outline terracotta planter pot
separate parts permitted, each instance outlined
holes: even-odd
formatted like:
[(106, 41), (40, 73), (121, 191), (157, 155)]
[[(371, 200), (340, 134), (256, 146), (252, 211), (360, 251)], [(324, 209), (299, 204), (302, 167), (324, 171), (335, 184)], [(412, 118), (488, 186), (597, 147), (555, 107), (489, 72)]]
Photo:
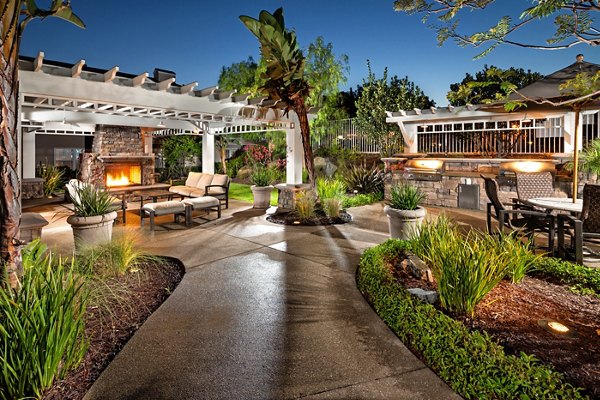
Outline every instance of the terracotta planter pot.
[(100, 216), (80, 217), (72, 215), (67, 218), (67, 222), (72, 226), (76, 253), (78, 253), (84, 248), (107, 243), (111, 241), (112, 235), (112, 229), (114, 221), (117, 217), (117, 211), (113, 211), (111, 212)]
[(390, 235), (390, 237), (405, 240), (407, 240), (417, 235), (420, 231), (421, 224), (426, 215), (426, 209), (420, 206), (415, 210), (401, 210), (392, 208), (387, 205), (384, 208), (384, 213), (388, 216)]
[(251, 188), (253, 194), (254, 200), (254, 208), (261, 209), (266, 209), (270, 207), (270, 203), (271, 193), (273, 189), (273, 186), (260, 186), (252, 185)]

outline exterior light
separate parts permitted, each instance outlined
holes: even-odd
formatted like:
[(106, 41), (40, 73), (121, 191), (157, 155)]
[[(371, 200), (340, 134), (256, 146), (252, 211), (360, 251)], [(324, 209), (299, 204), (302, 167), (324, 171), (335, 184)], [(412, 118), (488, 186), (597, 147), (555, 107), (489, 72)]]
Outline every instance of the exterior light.
[(557, 335), (566, 336), (576, 336), (573, 330), (567, 326), (557, 321), (543, 319), (538, 321), (538, 325), (549, 332)]
[(499, 165), (501, 170), (517, 172), (525, 172), (529, 173), (542, 172), (555, 172), (555, 167), (552, 162), (538, 161), (510, 161), (508, 162), (503, 162)]
[(440, 169), (443, 165), (443, 161), (434, 159), (414, 159), (412, 160), (413, 164), (413, 167), (427, 169), (436, 170)]
[(164, 120), (160, 120), (157, 126), (159, 128), (165, 128), (166, 126), (164, 122), (162, 121)]

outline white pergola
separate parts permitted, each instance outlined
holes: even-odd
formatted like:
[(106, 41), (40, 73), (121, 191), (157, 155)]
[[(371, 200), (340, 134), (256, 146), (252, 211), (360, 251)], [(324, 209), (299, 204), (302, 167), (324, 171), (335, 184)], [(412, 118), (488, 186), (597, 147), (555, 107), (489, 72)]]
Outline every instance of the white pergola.
[[(197, 90), (197, 81), (182, 85), (175, 82), (175, 74), (168, 71), (157, 70), (152, 78), (147, 72), (136, 75), (121, 73), (117, 66), (107, 70), (86, 67), (84, 59), (72, 64), (44, 60), (44, 53), (40, 52), (35, 58), (20, 57), (19, 65), (20, 83), (20, 109), (21, 113), (19, 143), (22, 178), (33, 178), (35, 174), (35, 157), (36, 135), (93, 135), (97, 124), (143, 127), (148, 137), (181, 134), (193, 134), (202, 135), (202, 168), (204, 172), (214, 173), (215, 135), (260, 132), (271, 130), (286, 131), (287, 159), (286, 184), (301, 184), (302, 172), (303, 148), (297, 118), (293, 112), (284, 117), (281, 104), (266, 98), (250, 99), (247, 94), (238, 94), (233, 91), (223, 91), (214, 86)], [(151, 154), (151, 145), (145, 150)]]

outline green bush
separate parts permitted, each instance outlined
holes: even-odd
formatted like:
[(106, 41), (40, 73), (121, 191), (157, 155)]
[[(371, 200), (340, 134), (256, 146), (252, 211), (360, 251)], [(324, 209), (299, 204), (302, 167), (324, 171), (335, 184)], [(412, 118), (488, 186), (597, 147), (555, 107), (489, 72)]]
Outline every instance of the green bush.
[(274, 171), (270, 168), (258, 165), (254, 167), (250, 176), (250, 180), (252, 184), (258, 186), (262, 186), (262, 187), (271, 185), (275, 179)]
[(354, 165), (346, 169), (342, 174), (343, 178), (349, 190), (359, 193), (384, 193), (384, 181), (385, 175), (383, 171), (376, 167), (368, 168), (363, 165)]
[(570, 289), (577, 293), (594, 295), (600, 298), (600, 269), (588, 267), (554, 258), (549, 257), (545, 257), (539, 259), (535, 265), (533, 270), (530, 274), (534, 276), (539, 275), (545, 276), (557, 281), (558, 283), (570, 285)]
[(45, 196), (51, 196), (63, 183), (64, 169), (60, 169), (52, 165), (48, 165), (42, 169), (41, 176), (44, 180), (43, 189)]
[(346, 191), (346, 187), (343, 181), (332, 179), (318, 178), (316, 183), (317, 191), (323, 210), (328, 217), (338, 217), (342, 206), (342, 200)]
[(523, 354), (517, 356), (507, 355), (501, 346), (495, 343), (485, 332), (469, 331), (465, 326), (427, 304), (411, 296), (405, 289), (398, 286), (387, 264), (396, 259), (410, 247), (410, 243), (397, 240), (389, 240), (384, 243), (363, 253), (357, 273), (357, 284), (359, 289), (384, 321), (399, 337), (403, 342), (421, 355), (421, 359), (455, 390), (459, 394), (467, 399), (585, 399), (580, 390), (565, 382), (564, 377), (549, 367), (538, 362), (534, 357)]
[(86, 309), (87, 295), (84, 289), (84, 282), (75, 275), (72, 266), (59, 261), (54, 263), (50, 256), (44, 256), (45, 247), (36, 240), (23, 250), (23, 263), (25, 272), (20, 290), (15, 291), (5, 287), (0, 288), (0, 372), (0, 397), (4, 399), (13, 399), (31, 397), (40, 398), (45, 390), (50, 387), (55, 379), (64, 377), (66, 372), (76, 367), (81, 361), (87, 349), (87, 343), (85, 337), (84, 314)]
[(75, 191), (76, 195), (71, 199), (73, 203), (75, 216), (76, 215), (80, 217), (99, 216), (115, 210), (112, 197), (108, 192), (90, 184), (83, 184), (75, 187)]
[(315, 214), (316, 199), (312, 192), (308, 191), (300, 191), (296, 196), (295, 209), (301, 219), (307, 219), (313, 217)]
[(390, 199), (389, 204), (391, 208), (402, 210), (415, 210), (426, 197), (426, 195), (417, 186), (404, 182), (390, 186)]
[(360, 194), (361, 193), (353, 195), (345, 195), (342, 200), (342, 208), (356, 207), (371, 204), (383, 200), (383, 193), (374, 193)]
[(472, 316), (477, 304), (505, 277), (510, 276), (516, 281), (522, 278), (527, 270), (533, 266), (538, 258), (529, 251), (529, 243), (523, 244), (517, 235), (508, 235), (500, 236), (499, 240), (494, 236), (471, 229), (465, 237), (454, 223), (442, 215), (436, 222), (423, 224), (419, 236), (411, 240), (411, 245), (416, 255), (429, 264), (437, 282), (442, 307), (452, 312)]

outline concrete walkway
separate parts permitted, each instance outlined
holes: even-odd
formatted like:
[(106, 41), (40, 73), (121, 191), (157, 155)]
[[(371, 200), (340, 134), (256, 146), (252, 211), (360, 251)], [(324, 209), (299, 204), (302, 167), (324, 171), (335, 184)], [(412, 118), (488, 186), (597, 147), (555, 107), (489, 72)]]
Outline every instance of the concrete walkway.
[[(143, 229), (153, 253), (176, 257), (183, 261), (187, 271), (180, 285), (168, 299), (142, 326), (88, 392), (86, 399), (448, 399), (460, 398), (412, 354), (376, 315), (355, 287), (355, 271), (362, 251), (387, 239), (387, 224), (380, 204), (352, 209), (354, 220), (351, 224), (325, 227), (294, 227), (274, 225), (266, 221), (264, 213), (253, 210), (245, 203), (234, 202), (221, 220), (185, 229), (168, 224), (153, 233)], [(43, 234), (45, 241), (65, 249), (69, 233), (56, 224)], [(140, 220), (127, 215), (133, 225)]]

